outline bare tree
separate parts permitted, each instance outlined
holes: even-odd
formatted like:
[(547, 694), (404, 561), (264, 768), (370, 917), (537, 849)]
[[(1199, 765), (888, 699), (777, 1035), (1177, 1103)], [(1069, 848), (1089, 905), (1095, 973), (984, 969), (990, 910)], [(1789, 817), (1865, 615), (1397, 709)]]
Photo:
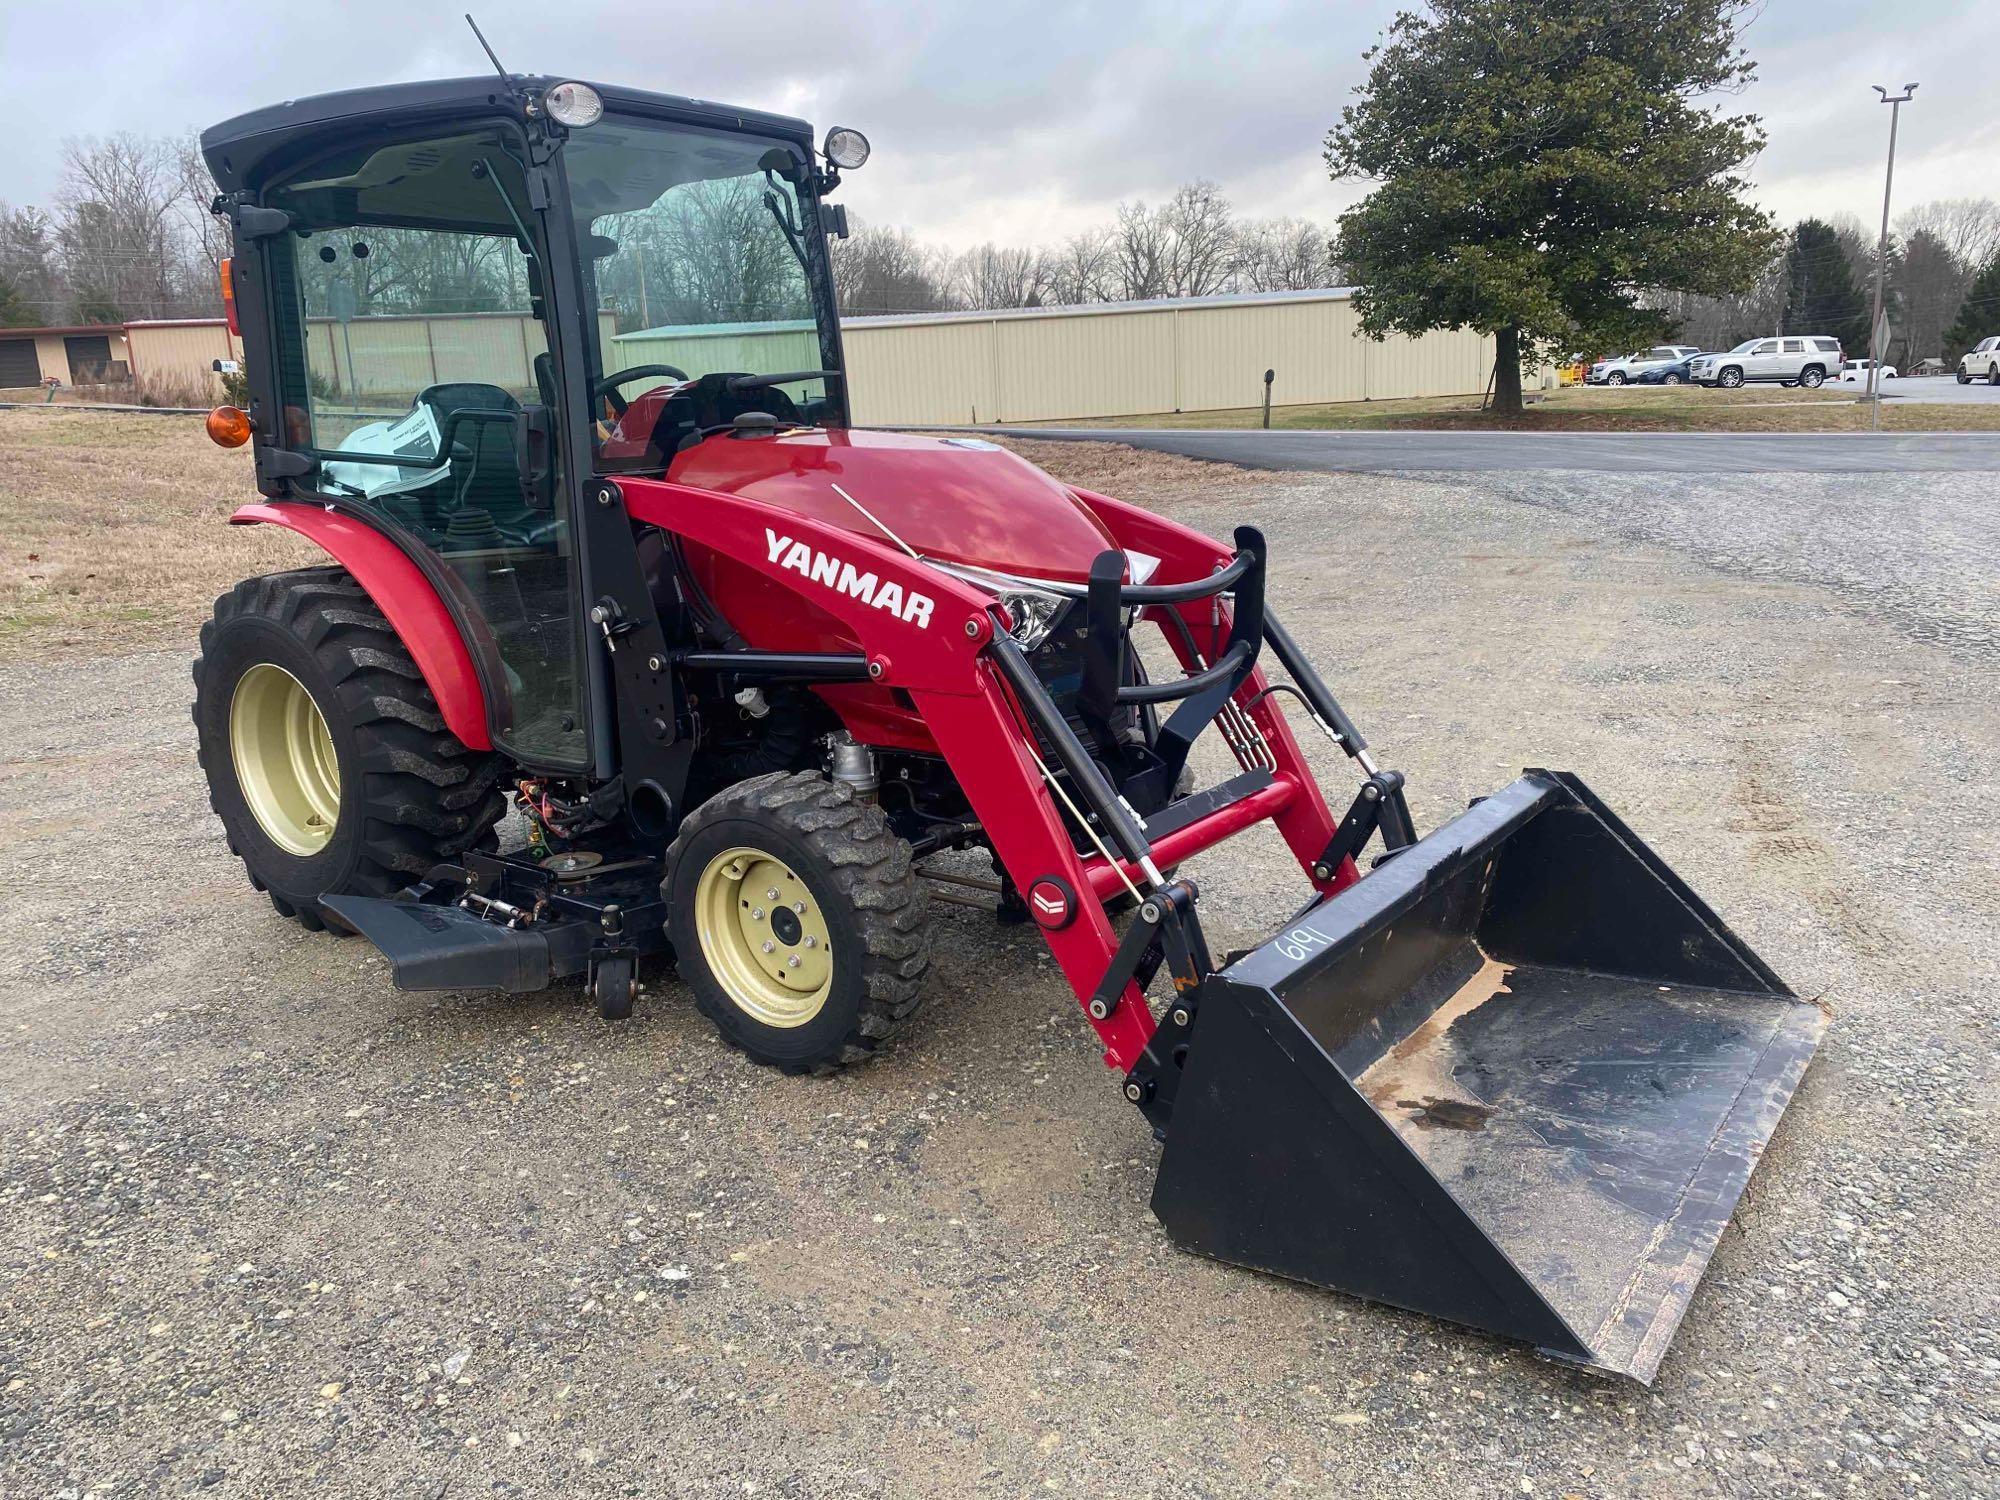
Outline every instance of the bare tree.
[(1113, 233), (1102, 229), (1089, 231), (1073, 236), (1049, 256), (1050, 301), (1058, 304), (1075, 305), (1109, 301), (1115, 296), (1118, 285)]
[(1238, 278), (1243, 290), (1255, 292), (1319, 289), (1337, 284), (1337, 275), (1331, 261), (1328, 237), (1319, 227), (1296, 217), (1244, 223), (1238, 233)]
[(76, 313), (93, 322), (173, 315), (186, 280), (183, 250), (172, 217), (181, 192), (173, 147), (168, 141), (125, 133), (105, 139), (74, 139), (65, 143), (55, 225), (59, 255)]
[(939, 256), (919, 243), (907, 230), (879, 228), (854, 222), (849, 239), (829, 241), (833, 276), (842, 311), (852, 315), (944, 311), (954, 305)]
[(1238, 242), (1228, 203), (1217, 183), (1203, 179), (1181, 186), (1160, 213), (1166, 229), (1166, 292), (1173, 297), (1193, 297), (1209, 295), (1229, 289), (1237, 268)]
[(1048, 260), (1038, 249), (999, 247), (989, 243), (966, 252), (953, 261), (951, 283), (960, 306), (978, 309), (1002, 309), (1040, 306), (1045, 299), (1051, 280)]
[(1141, 300), (1168, 295), (1171, 230), (1164, 213), (1150, 209), (1141, 201), (1120, 205), (1112, 235), (1112, 261), (1117, 297), (1121, 300)]
[(1988, 197), (1935, 200), (1910, 209), (1897, 220), (1897, 229), (1906, 237), (1928, 230), (1969, 276), (2000, 252), (2000, 204)]

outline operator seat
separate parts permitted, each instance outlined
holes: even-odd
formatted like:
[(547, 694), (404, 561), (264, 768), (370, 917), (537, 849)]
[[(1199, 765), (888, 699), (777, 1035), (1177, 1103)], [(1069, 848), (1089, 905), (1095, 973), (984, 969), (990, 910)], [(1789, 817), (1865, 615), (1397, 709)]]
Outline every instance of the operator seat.
[[(528, 541), (549, 519), (536, 513), (526, 502), (516, 456), (516, 429), (512, 421), (461, 422), (453, 439), (450, 474), (424, 493), (423, 502), (443, 548), (481, 546)], [(502, 387), (480, 382), (448, 382), (429, 386), (417, 394), (416, 403), (428, 408), (442, 435), (455, 411), (521, 412), (521, 403)]]

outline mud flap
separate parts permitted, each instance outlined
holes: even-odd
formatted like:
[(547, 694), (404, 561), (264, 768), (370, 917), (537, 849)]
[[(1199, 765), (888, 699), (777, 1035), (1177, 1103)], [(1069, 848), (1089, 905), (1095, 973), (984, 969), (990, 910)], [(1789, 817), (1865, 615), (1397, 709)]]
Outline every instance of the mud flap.
[(1574, 776), (1531, 770), (1202, 984), (1152, 1203), (1172, 1239), (1189, 1250), (1488, 1330), (1569, 1360), (1650, 1383), (1737, 1200), (1824, 1030), (1824, 1012), (1796, 996)]

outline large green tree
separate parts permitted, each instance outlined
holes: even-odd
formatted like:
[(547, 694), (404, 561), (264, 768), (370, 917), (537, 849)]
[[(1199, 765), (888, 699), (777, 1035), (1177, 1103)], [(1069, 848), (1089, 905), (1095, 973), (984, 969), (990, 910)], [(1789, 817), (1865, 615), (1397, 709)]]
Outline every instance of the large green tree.
[(1955, 319), (1944, 335), (1944, 358), (1953, 364), (1968, 350), (1985, 338), (2000, 333), (2000, 255), (1994, 255), (1975, 277)]
[(1851, 358), (1866, 355), (1869, 347), (1869, 301), (1856, 281), (1851, 257), (1834, 227), (1816, 219), (1806, 219), (1796, 226), (1786, 252), (1787, 295), (1783, 320), (1784, 333), (1837, 335)]
[(1639, 305), (1642, 292), (1655, 289), (1719, 295), (1745, 289), (1766, 265), (1777, 238), (1766, 215), (1744, 203), (1738, 170), (1764, 143), (1755, 116), (1721, 114), (1705, 101), (1746, 85), (1755, 71), (1736, 39), (1749, 0), (1432, 0), (1426, 12), (1401, 12), (1368, 55), (1371, 73), (1326, 139), (1325, 159), (1335, 179), (1370, 178), (1379, 185), (1341, 219), (1333, 255), (1355, 281), (1362, 329), (1373, 336), (1468, 327), (1495, 335), (1497, 409), (1519, 412), (1522, 361), (1572, 350), (1636, 345), (1668, 332), (1666, 314)]

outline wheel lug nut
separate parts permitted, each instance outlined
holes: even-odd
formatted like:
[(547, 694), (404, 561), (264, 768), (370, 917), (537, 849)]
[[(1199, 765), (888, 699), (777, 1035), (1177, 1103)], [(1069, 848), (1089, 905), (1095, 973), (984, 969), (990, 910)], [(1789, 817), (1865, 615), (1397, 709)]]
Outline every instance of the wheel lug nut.
[(795, 969), (800, 967), (801, 961), (798, 956), (794, 955), (787, 959), (787, 967)]
[(762, 921), (764, 917), (764, 912), (761, 907), (752, 909), (752, 919), (756, 921)]
[(802, 901), (795, 901), (793, 904), (793, 909), (795, 913), (802, 915), (806, 912), (806, 904)]
[(765, 940), (761, 945), (762, 951), (768, 954), (774, 952), (775, 948), (775, 944), (769, 940)]
[(767, 899), (774, 901), (778, 899), (780, 892), (775, 888), (769, 888), (767, 891)]
[(804, 946), (809, 949), (817, 947), (817, 940), (815, 936), (811, 935), (807, 935), (804, 939)]

